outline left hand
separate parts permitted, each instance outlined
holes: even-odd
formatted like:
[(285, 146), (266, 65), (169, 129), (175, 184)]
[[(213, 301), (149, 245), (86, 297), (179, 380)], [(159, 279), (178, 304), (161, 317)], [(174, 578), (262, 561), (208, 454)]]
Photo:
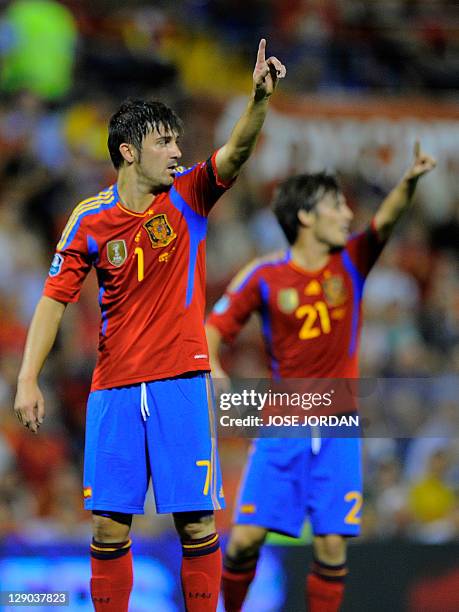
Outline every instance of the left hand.
[(265, 55), (266, 45), (266, 41), (263, 37), (260, 41), (257, 54), (257, 58), (253, 74), (253, 82), (255, 97), (258, 101), (272, 95), (277, 85), (279, 79), (284, 78), (286, 74), (286, 68), (277, 58), (272, 56), (266, 59)]
[(417, 179), (423, 175), (429, 172), (436, 167), (436, 160), (432, 157), (425, 153), (421, 149), (420, 143), (417, 139), (414, 146), (414, 160), (411, 166), (405, 175), (405, 179), (409, 181)]

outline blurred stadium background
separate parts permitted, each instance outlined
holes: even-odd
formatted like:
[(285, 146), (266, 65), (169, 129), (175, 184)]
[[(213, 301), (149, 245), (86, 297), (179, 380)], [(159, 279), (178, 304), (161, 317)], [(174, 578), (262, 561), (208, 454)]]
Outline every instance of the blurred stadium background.
[[(106, 149), (106, 120), (126, 96), (157, 96), (176, 108), (185, 121), (184, 164), (206, 158), (222, 141), (249, 91), (256, 47), (261, 34), (268, 39), (268, 53), (278, 55), (288, 68), (254, 156), (235, 185), (211, 215), (208, 248), (208, 302), (210, 308), (234, 273), (250, 258), (284, 245), (268, 206), (274, 185), (293, 171), (337, 170), (360, 227), (368, 221), (378, 202), (406, 169), (416, 135), (439, 166), (418, 188), (415, 207), (406, 218), (368, 281), (361, 360), (363, 376), (429, 379), (427, 394), (415, 384), (386, 398), (395, 437), (369, 437), (365, 443), (366, 502), (363, 514), (363, 536), (350, 549), (351, 574), (345, 610), (451, 612), (459, 609), (459, 386), (459, 3), (454, 0), (237, 0), (113, 1), (0, 0), (0, 589), (33, 591), (50, 589), (71, 591), (71, 610), (89, 610), (87, 547), (90, 535), (89, 517), (82, 509), (81, 478), (85, 407), (97, 340), (98, 322), (96, 278), (89, 279), (79, 304), (68, 309), (60, 337), (41, 378), (47, 401), (47, 418), (37, 438), (21, 427), (12, 412), (15, 382), (28, 325), (61, 230), (74, 204), (115, 180)], [(169, 518), (155, 516), (150, 498), (145, 515), (134, 520), (135, 583), (132, 611), (180, 611), (178, 576), (179, 550)], [(300, 612), (308, 548), (274, 537), (246, 608), (247, 612)], [(250, 325), (225, 363), (237, 376), (253, 378), (267, 374), (256, 324)], [(248, 441), (223, 438), (220, 444), (228, 506), (232, 506)], [(224, 533), (230, 524), (229, 510), (217, 517)]]

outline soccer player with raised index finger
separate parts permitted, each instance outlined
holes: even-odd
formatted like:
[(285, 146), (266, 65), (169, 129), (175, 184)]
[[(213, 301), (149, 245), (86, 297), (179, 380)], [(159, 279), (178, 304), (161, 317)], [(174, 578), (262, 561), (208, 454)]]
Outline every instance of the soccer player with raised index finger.
[(205, 243), (208, 213), (221, 195), (229, 188), (251, 153), (267, 112), (269, 99), (286, 70), (278, 58), (265, 56), (266, 40), (260, 41), (253, 77), (253, 90), (246, 108), (225, 144), (203, 162), (188, 169), (179, 166), (182, 124), (175, 112), (159, 101), (126, 101), (110, 119), (108, 149), (118, 175), (117, 183), (80, 203), (74, 210), (59, 240), (44, 291), (31, 322), (18, 382), (15, 410), (20, 421), (35, 434), (45, 416), (44, 400), (38, 384), (39, 373), (55, 339), (66, 305), (78, 300), (82, 283), (93, 266), (97, 272), (101, 318), (97, 363), (88, 400), (84, 476), (84, 504), (93, 513), (93, 540), (91, 546), (91, 595), (96, 611), (126, 612), (133, 583), (130, 529), (133, 514), (142, 514), (148, 483), (152, 479), (158, 513), (172, 513), (182, 546), (181, 578), (186, 611), (215, 611), (221, 580), (221, 556), (213, 513), (223, 505), (215, 432), (208, 353), (204, 328), (205, 286)]
[[(353, 215), (334, 176), (324, 173), (295, 175), (281, 184), (274, 198), (274, 211), (290, 245), (290, 249), (254, 261), (238, 274), (214, 309), (207, 322), (207, 334), (213, 377), (225, 376), (219, 358), (220, 344), (233, 340), (253, 311), (261, 315), (263, 332), (273, 380), (298, 379), (358, 379), (358, 346), (361, 323), (361, 302), (364, 282), (400, 216), (408, 207), (419, 178), (435, 167), (435, 161), (420, 150), (416, 142), (413, 163), (403, 178), (380, 205), (369, 227), (362, 233), (350, 236), (349, 231)], [(256, 569), (260, 549), (269, 531), (298, 537), (307, 514), (312, 525), (314, 561), (306, 583), (306, 599), (309, 612), (337, 612), (343, 599), (346, 568), (346, 537), (359, 535), (362, 486), (359, 438), (318, 436), (307, 438), (261, 438), (254, 443), (242, 483), (235, 518), (224, 560), (223, 589), (226, 612), (240, 611)]]

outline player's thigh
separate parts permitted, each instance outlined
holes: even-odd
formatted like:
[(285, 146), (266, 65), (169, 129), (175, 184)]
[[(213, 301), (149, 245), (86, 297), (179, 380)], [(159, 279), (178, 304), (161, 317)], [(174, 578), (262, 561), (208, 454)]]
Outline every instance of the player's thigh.
[(133, 386), (92, 392), (88, 399), (86, 426), (84, 481), (85, 508), (92, 510), (104, 510), (125, 513), (143, 513), (144, 500), (149, 480), (149, 467), (146, 455), (145, 430), (140, 411), (140, 386)]
[(305, 441), (296, 439), (266, 439), (257, 440), (252, 447), (241, 482), (234, 520), (236, 525), (253, 525), (296, 537), (300, 535), (305, 516), (306, 498), (306, 484), (308, 456)]
[(204, 373), (195, 373), (171, 379), (150, 382), (147, 386), (147, 400), (150, 415), (146, 419), (149, 457), (157, 510), (160, 513), (221, 509), (224, 504), (223, 492), (217, 447), (215, 406), (214, 405), (212, 383), (209, 375)]
[(322, 439), (317, 453), (312, 456), (310, 478), (310, 488), (308, 496), (308, 508), (314, 535), (337, 534), (347, 536), (355, 536), (360, 533), (362, 493), (361, 442), (359, 438), (336, 437)]

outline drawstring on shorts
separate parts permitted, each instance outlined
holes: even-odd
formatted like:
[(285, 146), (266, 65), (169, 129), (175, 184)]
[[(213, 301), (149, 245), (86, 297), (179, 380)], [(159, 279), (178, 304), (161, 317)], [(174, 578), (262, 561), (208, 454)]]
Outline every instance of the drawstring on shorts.
[(312, 426), (311, 429), (311, 450), (314, 455), (320, 454), (319, 453), (321, 448), (321, 444), (320, 429), (316, 427)]
[(150, 415), (147, 398), (147, 392), (146, 383), (141, 383), (141, 412), (143, 420), (146, 421), (147, 419)]

